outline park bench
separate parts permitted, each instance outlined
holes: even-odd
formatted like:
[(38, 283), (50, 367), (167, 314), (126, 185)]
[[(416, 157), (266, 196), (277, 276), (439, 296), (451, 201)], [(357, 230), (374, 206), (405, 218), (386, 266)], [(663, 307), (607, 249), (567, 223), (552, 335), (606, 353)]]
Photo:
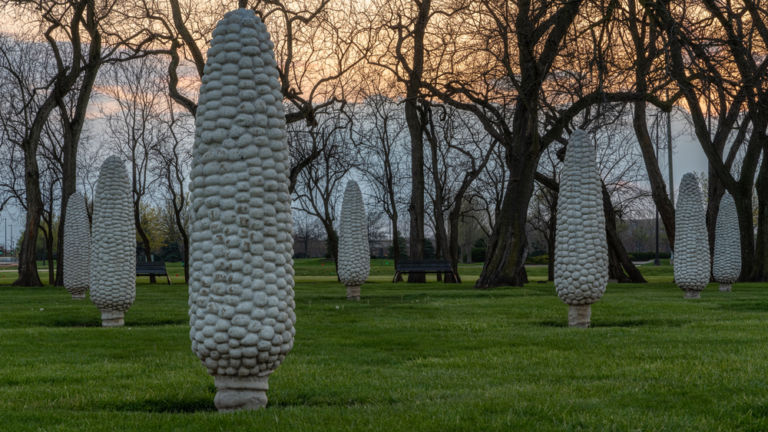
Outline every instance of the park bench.
[(445, 273), (454, 275), (454, 280), (459, 280), (452, 268), (450, 262), (446, 261), (432, 260), (427, 260), (425, 261), (400, 261), (396, 263), (395, 270), (395, 274), (393, 278), (393, 282), (397, 282), (399, 276), (404, 273)]
[(150, 276), (154, 275), (165, 276), (169, 285), (171, 285), (171, 281), (167, 272), (164, 262), (160, 261), (153, 262), (142, 262), (136, 264), (136, 276)]

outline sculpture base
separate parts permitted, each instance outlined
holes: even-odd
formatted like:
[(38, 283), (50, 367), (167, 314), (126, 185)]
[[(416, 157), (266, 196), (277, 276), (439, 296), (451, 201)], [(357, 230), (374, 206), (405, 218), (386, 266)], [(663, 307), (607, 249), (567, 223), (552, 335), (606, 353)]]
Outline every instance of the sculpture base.
[(267, 405), (268, 376), (258, 377), (260, 376), (215, 376), (215, 384), (217, 391), (214, 399), (214, 403), (217, 409), (221, 412), (243, 410), (255, 410), (263, 408)]
[(346, 296), (348, 300), (354, 300), (356, 301), (360, 300), (360, 286), (347, 286), (347, 291)]
[(75, 300), (84, 300), (86, 296), (85, 297), (85, 292), (81, 292), (83, 293), (72, 293), (72, 299)]
[(701, 292), (697, 290), (685, 290), (685, 294), (684, 298), (687, 299), (700, 299), (700, 294)]
[(124, 326), (124, 311), (102, 311), (101, 317), (102, 319), (102, 327), (115, 327)]
[(730, 284), (721, 283), (719, 286), (719, 291), (724, 292), (731, 292), (732, 290), (732, 285)]
[(591, 307), (590, 303), (585, 305), (570, 305), (568, 313), (568, 323), (570, 327), (588, 328), (590, 325), (591, 311)]

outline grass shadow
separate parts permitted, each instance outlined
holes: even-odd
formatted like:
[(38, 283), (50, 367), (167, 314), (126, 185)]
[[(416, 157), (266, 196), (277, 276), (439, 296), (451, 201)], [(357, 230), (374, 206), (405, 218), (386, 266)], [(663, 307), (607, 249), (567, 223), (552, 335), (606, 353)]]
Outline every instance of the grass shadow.
[(57, 319), (44, 326), (48, 327), (101, 327), (101, 321), (98, 319), (92, 319), (72, 317), (70, 318), (63, 318)]
[[(685, 320), (671, 319), (630, 319), (628, 320), (600, 320), (591, 322), (590, 327), (593, 328), (624, 328), (647, 327), (681, 327), (689, 322)], [(567, 321), (565, 320), (560, 321), (549, 320), (545, 321), (541, 321), (535, 324), (544, 327), (559, 327), (563, 328), (568, 327)]]
[[(65, 327), (78, 328), (85, 328), (102, 327), (102, 321), (98, 318), (84, 318), (72, 317), (70, 318), (59, 318), (50, 322), (40, 323), (40, 326), (45, 327), (57, 327), (61, 328)], [(189, 321), (185, 320), (162, 319), (158, 320), (144, 320), (140, 319), (135, 321), (131, 320), (126, 321), (125, 327), (155, 327), (171, 325), (188, 325)]]
[(181, 413), (210, 412), (217, 411), (212, 396), (203, 398), (186, 398), (178, 399), (169, 397), (167, 398), (151, 398), (136, 400), (112, 402), (99, 404), (97, 408), (113, 411), (145, 412), (156, 413)]

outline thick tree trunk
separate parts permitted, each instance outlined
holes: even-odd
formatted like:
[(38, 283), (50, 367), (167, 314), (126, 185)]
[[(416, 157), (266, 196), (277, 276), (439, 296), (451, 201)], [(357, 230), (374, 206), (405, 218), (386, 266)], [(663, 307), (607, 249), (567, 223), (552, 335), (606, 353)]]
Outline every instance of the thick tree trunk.
[[(422, 127), (417, 108), (416, 94), (407, 99), (405, 105), (405, 114), (411, 139), (411, 196), (408, 210), (410, 217), (409, 256), (411, 260), (419, 261), (424, 259), (424, 182), (424, 164)], [(425, 273), (408, 273), (408, 282), (425, 282)]]
[(753, 215), (752, 197), (751, 193), (748, 200), (741, 192), (736, 194), (732, 194), (735, 202), (740, 231), (742, 263), (742, 269), (740, 277), (740, 281), (751, 281), (753, 276), (754, 262), (755, 258), (755, 247)]
[(495, 222), (486, 252), (486, 258), (482, 272), (474, 288), (487, 289), (498, 286), (521, 286), (528, 281), (524, 266), (528, 251), (528, 247), (526, 235), (526, 223), (528, 207), (533, 191), (534, 176), (539, 156), (528, 153), (528, 155), (507, 157), (507, 165), (512, 175), (509, 179), (498, 218)]
[(26, 216), (25, 229), (23, 236), (19, 256), (18, 277), (12, 284), (16, 286), (42, 286), (38, 271), (35, 252), (43, 205), (40, 190), (36, 145), (31, 145), (25, 141), (24, 145), (25, 149), (24, 156), (25, 170)]
[[(418, 109), (424, 60), (424, 40), (426, 28), (430, 17), (431, 0), (423, 0), (420, 4), (417, 18), (414, 24), (413, 35), (413, 60), (406, 87), (405, 115), (411, 141), (411, 195), (409, 207), (410, 221), (410, 260), (424, 260), (424, 159), (423, 150), (423, 127), (419, 114)], [(409, 273), (407, 282), (425, 282), (425, 273)]]
[[(397, 227), (398, 221), (398, 217), (396, 213), (392, 217), (391, 221), (392, 225), (393, 241), (393, 255), (394, 267), (396, 268), (398, 263), (400, 262), (402, 251), (400, 250), (399, 239), (399, 231)], [(402, 282), (403, 279), (401, 274), (397, 274), (397, 279), (396, 277), (395, 282)]]

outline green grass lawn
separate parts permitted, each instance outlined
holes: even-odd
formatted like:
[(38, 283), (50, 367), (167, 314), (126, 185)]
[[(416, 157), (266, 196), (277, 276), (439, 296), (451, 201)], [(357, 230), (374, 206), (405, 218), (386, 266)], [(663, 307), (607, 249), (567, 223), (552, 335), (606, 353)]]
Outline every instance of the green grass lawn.
[[(319, 260), (297, 261), (297, 333), (294, 349), (270, 379), (269, 406), (262, 411), (218, 414), (213, 406), (214, 382), (188, 347), (187, 292), (181, 266), (168, 266), (175, 285), (151, 284), (139, 277), (136, 303), (126, 314), (125, 328), (101, 329), (98, 310), (88, 301), (73, 301), (62, 288), (21, 288), (6, 286), (14, 278), (2, 276), (0, 290), (0, 430), (5, 431), (348, 431), (369, 430), (392, 431), (693, 431), (768, 430), (768, 290), (764, 284), (735, 284), (733, 293), (720, 293), (712, 283), (698, 301), (683, 300), (683, 293), (671, 283), (671, 267), (642, 266), (651, 283), (643, 285), (610, 284), (604, 298), (592, 307), (593, 329), (567, 329), (567, 307), (556, 297), (552, 284), (545, 282), (546, 267), (530, 268), (532, 282), (523, 288), (506, 287), (487, 291), (474, 290), (469, 282), (460, 285), (391, 283), (391, 263), (375, 261), (372, 282), (363, 286), (360, 303), (345, 301), (345, 289), (334, 281), (333, 264)], [(467, 281), (480, 272), (479, 264), (461, 269)]]

